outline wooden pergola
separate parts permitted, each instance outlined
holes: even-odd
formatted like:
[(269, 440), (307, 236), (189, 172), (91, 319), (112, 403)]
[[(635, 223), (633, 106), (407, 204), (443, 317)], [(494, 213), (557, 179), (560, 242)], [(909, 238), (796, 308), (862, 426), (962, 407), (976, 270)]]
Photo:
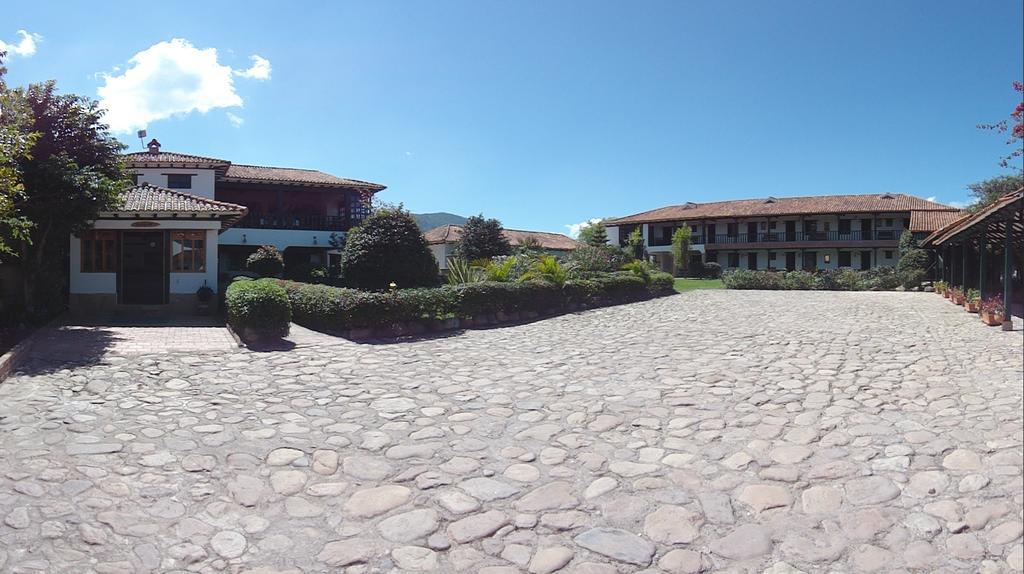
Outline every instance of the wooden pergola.
[(1024, 262), (1024, 187), (1003, 197), (975, 213), (971, 213), (936, 231), (922, 241), (922, 246), (935, 251), (939, 261), (943, 280), (954, 286), (964, 289), (977, 288), (983, 298), (1002, 291), (1005, 312), (1003, 330), (1011, 330), (1015, 285), (1019, 287), (1022, 282), (1021, 267)]

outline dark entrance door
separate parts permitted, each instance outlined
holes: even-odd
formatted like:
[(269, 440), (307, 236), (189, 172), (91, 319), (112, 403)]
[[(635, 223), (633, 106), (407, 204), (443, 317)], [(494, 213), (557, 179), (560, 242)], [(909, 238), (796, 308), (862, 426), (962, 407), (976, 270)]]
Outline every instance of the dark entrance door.
[(867, 270), (871, 268), (871, 261), (872, 251), (860, 251), (860, 270)]
[(787, 271), (792, 271), (796, 269), (796, 252), (786, 252), (785, 256), (786, 258), (786, 267)]
[(808, 271), (815, 271), (817, 267), (816, 261), (816, 252), (812, 251), (807, 251), (802, 254), (802, 264), (803, 270)]
[(873, 239), (872, 232), (872, 219), (861, 219), (861, 233), (860, 240), (869, 240)]
[(708, 243), (716, 243), (716, 224), (707, 224), (706, 227), (706, 232), (707, 236), (706, 241)]
[(796, 241), (796, 221), (785, 221), (785, 231), (786, 241)]
[(163, 304), (164, 298), (166, 284), (164, 236), (163, 232), (122, 232), (122, 266), (121, 270), (122, 304)]
[(747, 227), (746, 242), (754, 242), (758, 241), (757, 234), (757, 222), (748, 222)]

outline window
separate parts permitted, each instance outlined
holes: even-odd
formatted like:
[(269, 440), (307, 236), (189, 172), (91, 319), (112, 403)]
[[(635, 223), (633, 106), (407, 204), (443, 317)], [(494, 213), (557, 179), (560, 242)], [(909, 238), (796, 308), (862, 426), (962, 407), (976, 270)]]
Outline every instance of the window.
[(167, 175), (167, 187), (171, 189), (192, 189), (192, 174), (176, 174), (172, 173)]
[(205, 272), (205, 231), (177, 231), (171, 233), (171, 272)]
[(739, 268), (739, 253), (729, 253), (728, 258), (728, 266), (731, 268)]
[(112, 273), (116, 271), (116, 242), (117, 236), (115, 231), (91, 231), (82, 234), (80, 239), (81, 249), (81, 263), (80, 270), (84, 273)]
[(838, 228), (839, 233), (844, 234), (849, 234), (851, 231), (851, 220), (845, 219), (840, 219), (838, 223), (839, 227)]
[(706, 262), (710, 263), (712, 262), (717, 263), (718, 259), (718, 253), (716, 252), (707, 252), (705, 258)]
[(893, 219), (889, 218), (885, 219), (884, 220), (884, 225), (887, 227), (892, 227), (893, 223)]
[(893, 251), (891, 250), (888, 250), (884, 251), (884, 257), (887, 259), (892, 259), (893, 257)]
[(851, 252), (839, 252), (838, 267), (852, 267), (852, 261)]
[(727, 235), (731, 237), (735, 237), (738, 233), (738, 223), (727, 223)]
[(758, 270), (758, 257), (756, 253), (747, 253), (747, 268), (750, 270)]

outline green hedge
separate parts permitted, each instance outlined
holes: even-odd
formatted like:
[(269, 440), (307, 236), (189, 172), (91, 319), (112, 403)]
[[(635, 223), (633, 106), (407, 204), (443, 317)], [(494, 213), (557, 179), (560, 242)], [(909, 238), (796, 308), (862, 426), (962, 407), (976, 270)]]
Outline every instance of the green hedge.
[(893, 268), (879, 268), (862, 271), (845, 268), (836, 269), (820, 270), (815, 272), (799, 271), (756, 271), (739, 269), (723, 273), (723, 282), (726, 288), (746, 290), (819, 290), (840, 291), (891, 290), (899, 286), (899, 280)]
[(225, 300), (229, 323), (236, 333), (247, 339), (266, 339), (279, 338), (287, 335), (292, 318), (290, 301), (287, 292), (273, 279), (234, 281), (226, 290)]
[(543, 281), (505, 282), (481, 282), (431, 288), (406, 289), (383, 292), (373, 292), (281, 280), (277, 281), (292, 309), (293, 321), (314, 330), (339, 333), (355, 329), (389, 328), (413, 323), (455, 319), (490, 319), (494, 316), (506, 315), (555, 313), (582, 307), (589, 307), (635, 301), (672, 292), (672, 278), (667, 274), (653, 273), (649, 283), (629, 273), (602, 275), (591, 279), (567, 281), (563, 286)]

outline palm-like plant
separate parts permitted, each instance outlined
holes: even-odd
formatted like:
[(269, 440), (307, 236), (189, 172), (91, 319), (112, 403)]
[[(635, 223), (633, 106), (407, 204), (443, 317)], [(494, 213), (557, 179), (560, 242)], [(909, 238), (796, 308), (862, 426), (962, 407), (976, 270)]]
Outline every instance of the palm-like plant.
[(513, 280), (513, 273), (518, 261), (517, 257), (512, 256), (502, 258), (498, 261), (491, 261), (485, 269), (487, 280), (499, 282), (509, 282)]
[(448, 260), (448, 283), (452, 285), (481, 282), (485, 280), (486, 276), (483, 268), (471, 264), (465, 260), (460, 258), (452, 258)]
[(567, 273), (555, 257), (548, 255), (540, 256), (530, 269), (520, 277), (520, 281), (533, 280), (538, 280), (545, 281), (559, 285), (564, 284), (567, 278)]

